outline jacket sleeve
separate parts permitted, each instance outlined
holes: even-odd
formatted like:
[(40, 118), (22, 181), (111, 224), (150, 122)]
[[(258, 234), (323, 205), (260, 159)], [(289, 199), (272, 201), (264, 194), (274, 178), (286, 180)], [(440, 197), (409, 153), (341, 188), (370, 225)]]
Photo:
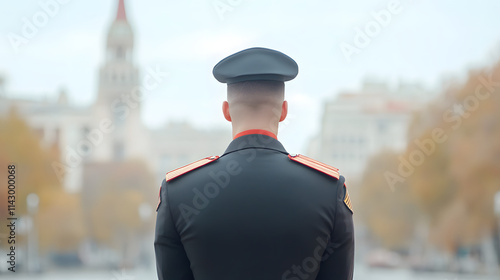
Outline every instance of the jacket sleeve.
[(170, 207), (167, 195), (167, 184), (165, 180), (163, 180), (160, 191), (160, 200), (157, 210), (157, 214), (154, 246), (155, 250), (158, 279), (161, 280), (194, 280), (193, 274), (190, 268), (190, 262), (185, 251), (179, 235), (175, 227), (175, 223), (171, 214)]
[(341, 176), (337, 186), (336, 208), (335, 213), (334, 228), (321, 260), (320, 270), (317, 276), (316, 280), (329, 280), (334, 279), (349, 280), (353, 279), (354, 261), (354, 231), (352, 215), (353, 214), (344, 201), (344, 200), (348, 194), (345, 184), (345, 179)]

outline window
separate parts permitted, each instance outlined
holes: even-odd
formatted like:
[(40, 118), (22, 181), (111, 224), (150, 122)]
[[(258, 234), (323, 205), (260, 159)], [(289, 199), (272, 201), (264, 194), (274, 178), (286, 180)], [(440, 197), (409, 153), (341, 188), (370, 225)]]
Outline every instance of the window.
[(388, 125), (386, 121), (384, 120), (379, 120), (377, 124), (377, 126), (378, 132), (382, 134), (382, 133), (386, 133), (387, 131)]
[(116, 58), (121, 60), (125, 58), (125, 53), (123, 49), (123, 47), (119, 46), (118, 48), (117, 46), (116, 53)]
[(119, 127), (122, 127), (125, 123), (126, 115), (127, 117), (126, 112), (121, 108), (127, 108), (122, 105), (126, 105), (123, 103), (124, 102), (120, 103), (120, 110), (113, 110), (113, 120), (112, 118), (113, 124), (114, 124)]
[(114, 160), (116, 161), (120, 161), (124, 159), (125, 155), (125, 151), (124, 144), (121, 142), (116, 142), (114, 145), (113, 150), (114, 148)]

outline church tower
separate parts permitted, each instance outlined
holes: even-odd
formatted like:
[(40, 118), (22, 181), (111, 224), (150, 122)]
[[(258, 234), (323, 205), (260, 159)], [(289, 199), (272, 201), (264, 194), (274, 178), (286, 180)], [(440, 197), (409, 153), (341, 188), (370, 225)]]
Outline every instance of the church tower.
[(124, 0), (119, 0), (116, 17), (111, 25), (107, 36), (105, 61), (99, 72), (99, 85), (97, 101), (94, 107), (97, 127), (103, 122), (111, 122), (112, 132), (104, 131), (102, 142), (95, 147), (94, 159), (98, 161), (118, 161), (130, 159), (145, 158), (147, 145), (144, 127), (141, 120), (141, 95), (139, 91), (139, 72), (134, 62), (134, 36), (132, 28), (127, 18)]

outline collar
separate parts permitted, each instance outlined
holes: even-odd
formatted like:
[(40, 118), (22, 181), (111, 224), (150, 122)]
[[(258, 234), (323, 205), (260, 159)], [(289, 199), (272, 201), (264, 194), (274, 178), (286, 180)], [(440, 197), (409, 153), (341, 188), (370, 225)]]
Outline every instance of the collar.
[(238, 133), (233, 139), (233, 140), (239, 137), (246, 135), (253, 134), (257, 134), (266, 135), (271, 137), (277, 140), (277, 136), (273, 133), (269, 131), (261, 129), (251, 129)]
[(247, 149), (257, 148), (274, 150), (282, 153), (288, 155), (288, 153), (283, 146), (278, 140), (271, 136), (269, 136), (264, 134), (257, 133), (253, 134), (247, 134), (239, 136), (232, 141), (229, 145), (224, 153), (221, 157), (233, 152), (242, 150)]

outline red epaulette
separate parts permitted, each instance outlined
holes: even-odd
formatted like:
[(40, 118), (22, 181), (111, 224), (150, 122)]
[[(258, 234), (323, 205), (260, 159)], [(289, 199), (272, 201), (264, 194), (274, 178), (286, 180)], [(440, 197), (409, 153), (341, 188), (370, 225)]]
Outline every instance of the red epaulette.
[(337, 168), (328, 165), (300, 154), (289, 154), (288, 157), (292, 160), (300, 163), (314, 169), (324, 173), (337, 179), (339, 179), (340, 176)]
[(218, 156), (210, 156), (212, 157), (207, 157), (182, 167), (178, 168), (167, 173), (166, 174), (166, 180), (168, 183), (168, 181), (198, 168), (212, 162), (216, 161), (220, 157)]

